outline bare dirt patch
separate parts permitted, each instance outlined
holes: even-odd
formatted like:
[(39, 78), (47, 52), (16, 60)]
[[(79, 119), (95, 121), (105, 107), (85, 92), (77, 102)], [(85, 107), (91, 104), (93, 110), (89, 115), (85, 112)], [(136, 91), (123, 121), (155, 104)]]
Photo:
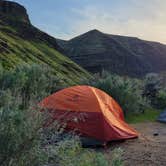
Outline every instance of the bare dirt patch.
[(151, 123), (147, 122), (149, 123), (141, 123), (132, 125), (140, 134), (139, 138), (135, 139), (127, 140), (123, 142), (111, 143), (110, 148), (115, 148), (119, 147), (123, 149), (124, 153), (122, 157), (124, 162), (125, 166), (166, 166), (166, 124), (158, 123), (157, 122)]

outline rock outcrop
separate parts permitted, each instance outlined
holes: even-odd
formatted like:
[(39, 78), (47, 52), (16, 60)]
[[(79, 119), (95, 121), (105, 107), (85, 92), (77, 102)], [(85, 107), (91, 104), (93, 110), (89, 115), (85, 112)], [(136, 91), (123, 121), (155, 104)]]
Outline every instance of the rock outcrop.
[(12, 21), (15, 22), (23, 22), (29, 24), (30, 24), (30, 22), (26, 9), (21, 5), (15, 2), (1, 0), (0, 3), (0, 13), (1, 19), (3, 16), (3, 20), (4, 19), (8, 18), (8, 21), (11, 21), (12, 24)]

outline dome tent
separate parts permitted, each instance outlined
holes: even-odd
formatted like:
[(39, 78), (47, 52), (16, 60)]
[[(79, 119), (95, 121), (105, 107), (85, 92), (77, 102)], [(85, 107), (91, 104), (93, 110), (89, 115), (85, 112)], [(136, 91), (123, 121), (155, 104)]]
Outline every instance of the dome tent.
[(127, 124), (124, 120), (124, 116), (122, 110), (115, 100), (104, 92), (96, 88), (88, 86), (83, 85), (81, 86), (75, 86), (64, 89), (57, 92), (47, 97), (40, 102), (40, 106), (49, 110), (51, 114), (53, 119), (57, 120), (61, 119), (64, 122), (67, 118), (66, 125), (66, 130), (70, 131), (74, 130), (84, 137), (87, 137), (104, 142), (115, 140), (119, 140), (123, 139), (134, 138), (138, 136), (138, 133)]

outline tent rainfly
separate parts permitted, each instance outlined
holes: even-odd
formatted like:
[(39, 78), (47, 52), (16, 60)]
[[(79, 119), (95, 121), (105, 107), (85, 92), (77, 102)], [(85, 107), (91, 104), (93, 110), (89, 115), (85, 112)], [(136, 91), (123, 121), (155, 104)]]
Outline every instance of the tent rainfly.
[(90, 86), (83, 85), (81, 86), (75, 86), (64, 89), (57, 92), (47, 97), (40, 102), (40, 106), (45, 109), (48, 109), (54, 121), (55, 120), (59, 120), (59, 122), (65, 122), (66, 126), (65, 131), (75, 131), (81, 135), (81, 136), (90, 138), (104, 142), (108, 142), (114, 140), (119, 140), (133, 138), (138, 137), (138, 133), (125, 122), (123, 112), (121, 108), (115, 100), (110, 96), (101, 90)]

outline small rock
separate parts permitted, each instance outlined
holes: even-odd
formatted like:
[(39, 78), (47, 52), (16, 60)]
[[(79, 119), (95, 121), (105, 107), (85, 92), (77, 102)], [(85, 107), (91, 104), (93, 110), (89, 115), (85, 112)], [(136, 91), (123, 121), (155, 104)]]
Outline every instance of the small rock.
[(153, 136), (158, 136), (160, 134), (158, 133), (154, 133)]

